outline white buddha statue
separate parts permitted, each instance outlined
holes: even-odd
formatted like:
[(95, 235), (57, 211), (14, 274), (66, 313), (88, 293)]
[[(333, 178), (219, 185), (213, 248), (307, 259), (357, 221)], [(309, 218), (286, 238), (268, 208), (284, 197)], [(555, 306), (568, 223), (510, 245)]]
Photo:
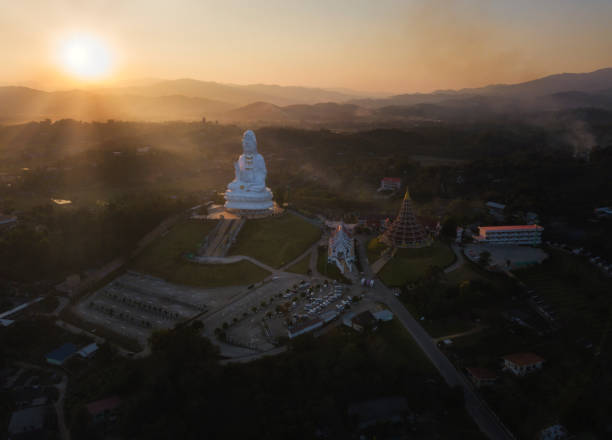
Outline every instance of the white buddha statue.
[(273, 196), (271, 190), (267, 188), (265, 183), (267, 172), (264, 159), (257, 151), (257, 143), (254, 131), (248, 130), (244, 132), (242, 140), (243, 153), (235, 164), (235, 178), (228, 186), (225, 196), (226, 201), (225, 206), (228, 210), (245, 211), (263, 211), (271, 209), (274, 206), (272, 200)]

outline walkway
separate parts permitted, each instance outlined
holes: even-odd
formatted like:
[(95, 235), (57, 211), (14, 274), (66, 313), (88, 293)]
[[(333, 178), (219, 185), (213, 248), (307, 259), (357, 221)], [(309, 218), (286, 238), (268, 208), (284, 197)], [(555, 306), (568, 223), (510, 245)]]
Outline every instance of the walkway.
[(454, 252), (456, 256), (456, 262), (444, 269), (444, 273), (448, 273), (453, 271), (461, 267), (465, 262), (465, 258), (463, 254), (462, 249), (455, 243), (451, 243), (451, 247)]
[(435, 341), (438, 342), (448, 339), (455, 339), (461, 337), (466, 336), (477, 333), (481, 331), (486, 327), (483, 326), (477, 326), (467, 331), (444, 336), (436, 338), (435, 337)]
[(230, 363), (247, 363), (265, 357), (277, 355), (287, 351), (287, 346), (281, 346), (267, 351), (241, 357), (237, 357), (228, 359), (221, 360), (220, 363), (222, 365), (226, 365)]
[(371, 265), (372, 272), (373, 274), (377, 274), (395, 255), (398, 249), (394, 248), (391, 252), (387, 251), (377, 260)]
[(276, 269), (251, 257), (242, 255), (236, 255), (227, 257), (203, 256), (195, 256), (189, 259), (190, 261), (201, 264), (228, 264), (235, 263), (246, 260), (270, 272), (275, 273), (282, 273), (283, 271), (279, 269)]

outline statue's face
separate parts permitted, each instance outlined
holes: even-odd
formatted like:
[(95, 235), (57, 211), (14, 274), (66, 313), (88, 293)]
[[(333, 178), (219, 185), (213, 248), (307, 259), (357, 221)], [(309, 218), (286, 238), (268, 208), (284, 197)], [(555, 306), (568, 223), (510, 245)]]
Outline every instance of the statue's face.
[(252, 130), (248, 130), (244, 132), (242, 140), (243, 149), (244, 153), (256, 153), (257, 151), (257, 143), (255, 135), (253, 131)]

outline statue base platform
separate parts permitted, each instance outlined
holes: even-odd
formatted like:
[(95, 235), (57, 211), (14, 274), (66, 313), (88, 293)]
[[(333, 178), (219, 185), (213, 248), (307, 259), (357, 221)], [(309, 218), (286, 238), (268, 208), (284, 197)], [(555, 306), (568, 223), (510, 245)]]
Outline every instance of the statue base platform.
[(212, 205), (209, 209), (206, 218), (210, 220), (225, 219), (250, 218), (262, 218), (279, 215), (283, 213), (284, 209), (279, 206), (273, 201), (272, 207), (267, 209), (229, 209), (225, 206), (221, 205)]

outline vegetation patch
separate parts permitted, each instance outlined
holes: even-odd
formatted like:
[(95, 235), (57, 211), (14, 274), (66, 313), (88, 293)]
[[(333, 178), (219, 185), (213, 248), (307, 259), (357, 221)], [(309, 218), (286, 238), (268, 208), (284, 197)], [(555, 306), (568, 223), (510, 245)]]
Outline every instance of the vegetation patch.
[(308, 275), (310, 271), (310, 254), (307, 254), (301, 259), (297, 262), (285, 270), (289, 272), (306, 275)]
[(591, 266), (582, 258), (558, 251), (551, 251), (549, 258), (539, 265), (516, 271), (516, 276), (547, 303), (558, 316), (561, 322), (565, 325), (578, 329), (582, 332), (589, 331), (599, 338), (604, 329), (609, 326), (612, 301), (610, 294), (612, 287), (612, 282), (604, 277), (598, 270)]
[(378, 260), (384, 252), (389, 247), (380, 241), (379, 236), (369, 241), (366, 249), (368, 260), (371, 264)]
[(319, 239), (321, 235), (320, 229), (297, 215), (288, 213), (281, 216), (247, 220), (237, 237), (236, 242), (230, 250), (231, 255), (244, 255), (249, 256), (273, 267), (278, 268), (290, 262), (306, 251), (309, 247)]
[(426, 277), (432, 268), (443, 268), (452, 264), (456, 258), (453, 251), (447, 244), (440, 242), (435, 242), (432, 246), (424, 248), (414, 249), (398, 249), (396, 254), (381, 270), (378, 274), (379, 278), (388, 286), (403, 286), (409, 283), (415, 282)]
[(247, 261), (242, 261), (230, 264), (199, 264), (187, 261), (183, 254), (195, 252), (216, 223), (207, 221), (188, 221), (179, 224), (174, 227), (163, 237), (154, 243), (139, 256), (133, 264), (132, 269), (154, 275), (173, 283), (189, 285), (199, 287), (215, 287), (231, 285), (243, 285), (250, 284), (260, 281), (267, 276), (269, 272)]
[[(88, 401), (123, 390), (121, 397), (130, 402), (124, 409), (121, 437), (138, 439), (161, 438), (226, 438), (311, 439), (323, 426), (331, 439), (359, 438), (359, 421), (346, 417), (348, 408), (370, 400), (397, 396), (404, 399), (415, 422), (402, 421), (399, 426), (376, 426), (368, 433), (378, 438), (389, 438), (389, 433), (397, 435), (409, 431), (417, 438), (484, 438), (465, 412), (462, 393), (447, 386), (417, 345), (397, 321), (379, 324), (378, 331), (359, 333), (340, 326), (319, 338), (306, 335), (292, 340), (290, 348), (286, 353), (243, 364), (219, 365), (218, 349), (199, 335), (199, 331), (190, 326), (155, 333), (151, 339), (152, 355), (133, 363), (120, 359), (82, 377), (81, 383), (98, 385), (95, 397), (87, 390), (69, 386), (73, 437), (83, 438), (88, 426), (79, 423), (79, 418), (74, 416)], [(215, 415), (202, 423), (202, 413)], [(241, 414), (241, 423), (235, 423), (235, 414)], [(288, 394), (299, 398), (285, 398)]]

